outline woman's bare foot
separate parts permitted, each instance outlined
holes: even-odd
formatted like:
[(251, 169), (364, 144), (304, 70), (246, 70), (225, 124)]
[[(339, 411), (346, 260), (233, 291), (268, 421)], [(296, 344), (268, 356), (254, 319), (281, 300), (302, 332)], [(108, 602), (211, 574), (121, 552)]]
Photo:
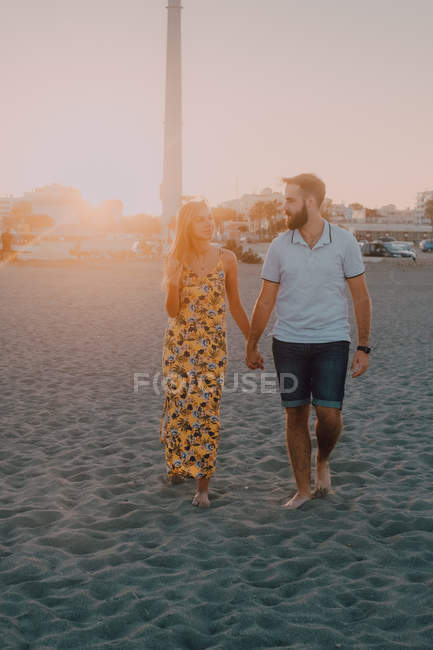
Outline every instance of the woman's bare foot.
[(205, 508), (210, 506), (208, 495), (208, 489), (210, 478), (197, 478), (197, 490), (192, 502), (193, 505), (198, 507)]
[(283, 505), (285, 507), (289, 509), (297, 509), (312, 498), (311, 493), (309, 494), (301, 494), (297, 492), (294, 497), (293, 497)]
[(192, 505), (197, 506), (203, 508), (210, 507), (210, 503), (207, 492), (197, 492), (194, 497), (192, 501)]
[(332, 493), (331, 484), (331, 476), (330, 471), (329, 464), (327, 460), (321, 461), (316, 461), (316, 476), (315, 485), (313, 493), (313, 498), (324, 497)]

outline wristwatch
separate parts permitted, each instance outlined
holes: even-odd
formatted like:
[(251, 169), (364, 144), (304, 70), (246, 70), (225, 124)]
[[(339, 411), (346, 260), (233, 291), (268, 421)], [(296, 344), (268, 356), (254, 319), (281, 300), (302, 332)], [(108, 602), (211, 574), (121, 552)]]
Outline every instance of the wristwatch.
[(371, 347), (359, 345), (357, 346), (357, 350), (360, 350), (366, 353), (367, 354), (369, 354), (371, 350)]

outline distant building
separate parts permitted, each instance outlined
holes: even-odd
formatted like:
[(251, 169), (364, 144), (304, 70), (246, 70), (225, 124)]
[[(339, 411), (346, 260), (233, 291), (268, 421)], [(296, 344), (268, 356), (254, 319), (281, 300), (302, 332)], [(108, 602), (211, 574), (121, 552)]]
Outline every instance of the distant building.
[(10, 217), (9, 216), (14, 204), (14, 199), (13, 195), (7, 195), (1, 196), (0, 194), (0, 225), (2, 225), (4, 218)]
[(90, 221), (96, 224), (113, 224), (121, 219), (123, 212), (123, 203), (119, 200), (106, 200), (96, 206), (93, 206), (87, 202), (84, 202), (85, 207), (83, 207), (80, 217), (85, 221)]
[(352, 214), (351, 221), (354, 222), (361, 223), (365, 223), (366, 221), (366, 208), (364, 207), (362, 208), (356, 209), (352, 208)]
[(57, 184), (52, 184), (45, 186), (36, 188), (30, 192), (25, 192), (23, 196), (20, 200), (31, 203), (33, 214), (46, 214), (53, 218), (57, 224), (75, 223), (79, 223), (81, 213), (85, 204), (79, 190), (71, 187), (67, 187)]
[(416, 211), (409, 208), (403, 210), (399, 210), (394, 204), (391, 204), (380, 207), (377, 212), (382, 218), (381, 223), (417, 223)]
[(119, 200), (106, 200), (95, 206), (83, 199), (80, 190), (56, 184), (50, 184), (24, 193), (22, 197), (6, 196), (0, 196), (0, 222), (3, 217), (8, 217), (16, 204), (30, 205), (30, 214), (37, 215), (47, 215), (54, 219), (57, 226), (66, 225), (77, 225), (81, 224), (86, 226), (102, 224), (112, 224), (120, 220), (123, 214), (123, 203)]
[(223, 202), (218, 207), (234, 210), (241, 214), (248, 216), (250, 210), (253, 205), (259, 202), (264, 202), (277, 200), (282, 206), (286, 200), (281, 192), (275, 192), (270, 188), (264, 188), (260, 194), (244, 194), (240, 199), (236, 199)]
[(239, 223), (232, 221), (224, 222), (222, 237), (223, 240), (234, 240), (237, 242), (240, 242), (241, 232), (239, 229)]
[(330, 199), (330, 213), (331, 217), (330, 219), (332, 223), (337, 223), (347, 221), (352, 221), (352, 207), (347, 206), (343, 203), (334, 203)]
[(433, 199), (433, 190), (428, 191), (417, 192), (416, 206), (415, 208), (416, 222), (419, 224), (430, 224), (430, 220), (425, 217), (425, 210), (427, 201)]
[(352, 232), (357, 239), (362, 239), (372, 241), (382, 236), (392, 236), (398, 240), (418, 242), (431, 236), (428, 227), (413, 223), (358, 223), (353, 222), (345, 224), (346, 229)]

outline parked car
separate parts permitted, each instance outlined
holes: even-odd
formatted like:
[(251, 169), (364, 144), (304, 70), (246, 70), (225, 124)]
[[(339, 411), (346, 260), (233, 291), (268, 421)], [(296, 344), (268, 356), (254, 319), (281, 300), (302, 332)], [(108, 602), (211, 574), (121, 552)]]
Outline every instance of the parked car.
[(424, 240), (420, 242), (420, 247), (423, 252), (433, 252), (433, 240)]
[(390, 242), (374, 241), (363, 246), (362, 250), (362, 254), (367, 257), (382, 257), (405, 258), (409, 258), (416, 262), (416, 254), (413, 249), (409, 250), (405, 247), (406, 242), (398, 242), (394, 241)]
[(378, 241), (383, 242), (389, 242), (396, 241), (396, 239), (394, 237), (386, 235), (378, 238)]
[(397, 245), (406, 250), (413, 251), (416, 256), (416, 252), (414, 242), (406, 241), (401, 241), (397, 240), (393, 242), (391, 242), (395, 245)]

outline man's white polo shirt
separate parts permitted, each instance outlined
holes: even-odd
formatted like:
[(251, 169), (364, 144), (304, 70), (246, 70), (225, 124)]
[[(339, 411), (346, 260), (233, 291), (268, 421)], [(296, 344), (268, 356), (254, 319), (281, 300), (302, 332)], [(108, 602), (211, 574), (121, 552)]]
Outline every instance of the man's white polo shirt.
[(284, 232), (273, 240), (267, 252), (261, 275), (262, 279), (280, 284), (276, 302), (277, 319), (272, 334), (280, 341), (312, 343), (342, 340), (351, 341), (348, 302), (345, 290), (345, 279), (363, 274), (365, 270), (359, 245), (352, 233), (323, 219), (324, 227), (321, 237), (311, 250), (298, 230)]

